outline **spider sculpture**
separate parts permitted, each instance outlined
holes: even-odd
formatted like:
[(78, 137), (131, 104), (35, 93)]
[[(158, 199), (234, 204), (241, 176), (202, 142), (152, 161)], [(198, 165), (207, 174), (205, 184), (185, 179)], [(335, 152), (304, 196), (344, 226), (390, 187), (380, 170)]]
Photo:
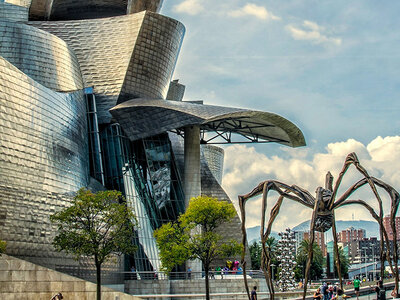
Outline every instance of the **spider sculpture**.
[[(308, 282), (311, 263), (313, 254), (312, 247), (314, 240), (315, 231), (325, 232), (331, 228), (333, 233), (336, 268), (338, 272), (341, 287), (343, 288), (338, 253), (337, 239), (335, 219), (335, 209), (346, 205), (355, 204), (361, 205), (367, 209), (375, 220), (379, 223), (380, 233), (380, 240), (381, 276), (383, 279), (384, 267), (384, 261), (388, 260), (395, 278), (395, 290), (398, 295), (399, 283), (397, 236), (395, 222), (395, 218), (399, 205), (399, 195), (397, 191), (389, 185), (376, 178), (369, 176), (368, 172), (361, 166), (355, 153), (350, 153), (346, 158), (345, 162), (337, 180), (333, 187), (333, 177), (330, 172), (326, 173), (325, 188), (319, 187), (316, 190), (316, 196), (311, 195), (307, 190), (295, 185), (290, 186), (284, 183), (274, 180), (269, 180), (262, 182), (248, 194), (239, 196), (239, 204), (241, 212), (242, 222), (242, 237), (243, 250), (246, 246), (245, 211), (245, 205), (247, 200), (258, 195), (262, 194), (262, 207), (261, 228), (260, 232), (262, 245), (261, 265), (265, 276), (270, 293), (271, 299), (274, 299), (274, 289), (271, 276), (271, 260), (269, 251), (266, 247), (265, 243), (269, 236), (274, 221), (278, 214), (284, 198), (295, 201), (312, 209), (313, 211), (310, 224), (310, 239), (307, 262), (305, 272), (305, 282)], [(382, 200), (377, 190), (377, 186), (383, 189), (389, 194), (391, 201), (390, 221), (394, 239), (393, 250), (391, 253), (388, 235), (383, 225), (383, 211)], [(364, 177), (354, 184), (345, 191), (343, 195), (337, 197), (338, 190), (344, 175), (352, 164)], [(379, 211), (378, 213), (368, 204), (363, 200), (358, 199), (354, 200), (349, 198), (356, 190), (368, 184), (379, 204)], [(278, 192), (279, 198), (271, 210), (267, 228), (265, 228), (265, 224), (267, 204), (267, 197), (270, 190)], [(245, 286), (250, 300), (250, 298), (245, 269), (246, 263), (244, 259), (245, 249), (242, 254), (242, 261)], [(304, 300), (307, 290), (307, 284), (304, 284), (303, 298)], [(384, 242), (386, 242), (386, 254), (384, 251)], [(395, 266), (391, 265), (393, 260)]]

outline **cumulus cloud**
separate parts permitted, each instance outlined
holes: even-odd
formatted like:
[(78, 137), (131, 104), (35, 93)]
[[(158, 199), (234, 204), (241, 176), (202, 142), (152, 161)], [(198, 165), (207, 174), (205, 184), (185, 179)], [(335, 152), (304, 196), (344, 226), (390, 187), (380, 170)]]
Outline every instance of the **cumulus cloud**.
[(280, 20), (280, 17), (276, 16), (267, 10), (265, 7), (250, 3), (247, 3), (246, 5), (239, 9), (235, 10), (229, 12), (228, 15), (233, 17), (237, 17), (252, 16), (257, 18), (261, 20)]
[(191, 15), (196, 15), (203, 11), (205, 9), (204, 8), (200, 2), (199, 0), (186, 0), (175, 6), (173, 8), (175, 12), (181, 13), (185, 13)]
[(333, 44), (339, 46), (341, 45), (342, 41), (340, 38), (334, 37), (329, 37), (325, 34), (322, 33), (326, 31), (325, 27), (320, 26), (316, 23), (311, 21), (305, 20), (299, 28), (294, 25), (290, 24), (285, 27), (286, 29), (291, 35), (295, 40), (307, 40), (312, 42), (316, 44)]
[[(295, 184), (306, 189), (313, 195), (318, 186), (324, 186), (326, 172), (330, 171), (336, 180), (342, 168), (346, 155), (352, 152), (356, 152), (362, 165), (366, 168), (370, 175), (381, 179), (397, 189), (400, 187), (400, 135), (391, 137), (377, 137), (367, 145), (353, 139), (342, 142), (331, 143), (327, 145), (324, 152), (318, 153), (312, 153), (310, 148), (284, 150), (282, 156), (269, 156), (259, 152), (253, 147), (241, 145), (233, 145), (225, 148), (225, 165), (222, 185), (233, 201), (237, 203), (237, 196), (248, 193), (259, 183), (266, 180), (278, 180), (290, 185)], [(286, 200), (274, 225), (274, 230), (282, 230), (287, 227), (292, 227), (311, 218), (311, 209), (305, 207), (292, 201)], [(350, 220), (354, 215), (355, 219), (371, 220), (370, 214), (363, 208), (356, 206), (350, 206), (338, 210), (337, 219), (342, 220)], [(247, 227), (259, 225), (261, 216), (261, 199), (257, 198), (250, 201), (247, 207)], [(339, 195), (363, 176), (352, 166), (344, 177), (339, 191)], [(369, 187), (365, 186), (352, 195), (352, 199), (364, 199), (372, 206), (377, 209), (376, 201)], [(388, 213), (390, 200), (385, 192), (381, 190), (385, 213)], [(276, 193), (272, 192), (268, 202), (269, 211), (277, 199)]]

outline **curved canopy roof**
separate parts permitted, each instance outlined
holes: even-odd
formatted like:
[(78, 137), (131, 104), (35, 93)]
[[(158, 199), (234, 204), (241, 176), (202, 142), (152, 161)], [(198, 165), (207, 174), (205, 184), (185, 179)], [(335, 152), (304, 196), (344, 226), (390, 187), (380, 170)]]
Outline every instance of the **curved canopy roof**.
[(294, 147), (304, 146), (305, 142), (304, 137), (299, 128), (288, 120), (278, 115), (272, 113), (235, 108), (208, 105), (186, 102), (174, 101), (170, 101), (159, 99), (146, 99), (141, 98), (127, 101), (116, 106), (109, 111), (118, 122), (119, 122), (130, 139), (135, 140), (159, 134), (166, 131), (178, 130), (191, 125), (198, 125), (202, 131), (208, 131), (217, 132), (219, 136), (224, 137), (229, 142), (230, 133), (236, 133), (246, 137), (249, 142), (275, 142)]

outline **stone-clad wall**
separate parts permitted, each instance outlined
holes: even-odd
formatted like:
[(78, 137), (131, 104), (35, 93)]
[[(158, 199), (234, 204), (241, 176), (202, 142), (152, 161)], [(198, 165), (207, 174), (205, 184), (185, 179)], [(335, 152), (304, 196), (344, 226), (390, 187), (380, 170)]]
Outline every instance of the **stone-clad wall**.
[[(6, 255), (0, 256), (0, 299), (4, 300), (13, 299), (49, 299), (56, 293), (61, 292), (65, 299), (71, 299), (88, 300), (96, 298), (96, 284), (89, 282), (58, 272)], [(128, 295), (102, 286), (102, 299), (107, 300), (112, 300), (116, 299), (123, 300), (140, 300), (140, 298)]]
[[(192, 280), (131, 280), (125, 282), (125, 292), (129, 294), (137, 295), (178, 294), (205, 294), (205, 279), (194, 279)], [(246, 292), (243, 279), (241, 276), (235, 279), (220, 279), (218, 275), (216, 275), (216, 279), (210, 279), (210, 294), (229, 293), (234, 293), (241, 294)], [(265, 279), (262, 278), (258, 279), (250, 279), (249, 277), (248, 282), (249, 287), (257, 286), (259, 292), (268, 292)], [(193, 300), (198, 298), (182, 298), (185, 299), (189, 299)], [(199, 297), (199, 299), (204, 299), (204, 297)], [(222, 299), (218, 297), (217, 299)]]

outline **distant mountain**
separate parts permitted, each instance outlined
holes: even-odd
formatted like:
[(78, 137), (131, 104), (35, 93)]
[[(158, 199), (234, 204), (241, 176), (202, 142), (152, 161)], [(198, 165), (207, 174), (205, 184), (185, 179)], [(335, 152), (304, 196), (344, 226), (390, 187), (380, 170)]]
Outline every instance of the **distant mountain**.
[[(366, 231), (366, 237), (378, 237), (379, 240), (379, 226), (377, 222), (373, 221), (360, 220), (356, 221), (346, 221), (338, 220), (340, 221), (336, 221), (336, 224), (337, 232), (339, 232), (346, 229), (350, 227), (354, 227), (356, 229), (365, 229)], [(310, 227), (310, 221), (306, 221), (292, 228), (292, 230), (297, 231), (308, 231)], [(332, 233), (332, 229), (330, 229), (327, 233), (327, 241), (331, 240)]]
[[(247, 228), (246, 230), (247, 234), (247, 238), (249, 245), (253, 243), (255, 241), (260, 241), (260, 226), (254, 226), (256, 227)], [(275, 237), (276, 239), (280, 239), (279, 235), (278, 237), (278, 232), (276, 232), (272, 231), (270, 235), (271, 237)]]
[[(350, 227), (354, 227), (356, 229), (366, 229), (366, 237), (379, 237), (379, 226), (377, 222), (371, 221), (362, 220), (354, 221), (344, 221), (338, 220), (340, 221), (336, 221), (337, 233)], [(254, 241), (260, 241), (260, 226), (254, 226), (256, 227), (247, 228), (247, 239), (250, 245)], [(292, 230), (297, 231), (308, 231), (310, 227), (310, 221), (306, 221), (292, 228)], [(326, 242), (332, 240), (332, 228), (327, 233), (327, 238)], [(272, 231), (271, 236), (277, 238), (275, 239), (280, 239), (277, 232)]]

